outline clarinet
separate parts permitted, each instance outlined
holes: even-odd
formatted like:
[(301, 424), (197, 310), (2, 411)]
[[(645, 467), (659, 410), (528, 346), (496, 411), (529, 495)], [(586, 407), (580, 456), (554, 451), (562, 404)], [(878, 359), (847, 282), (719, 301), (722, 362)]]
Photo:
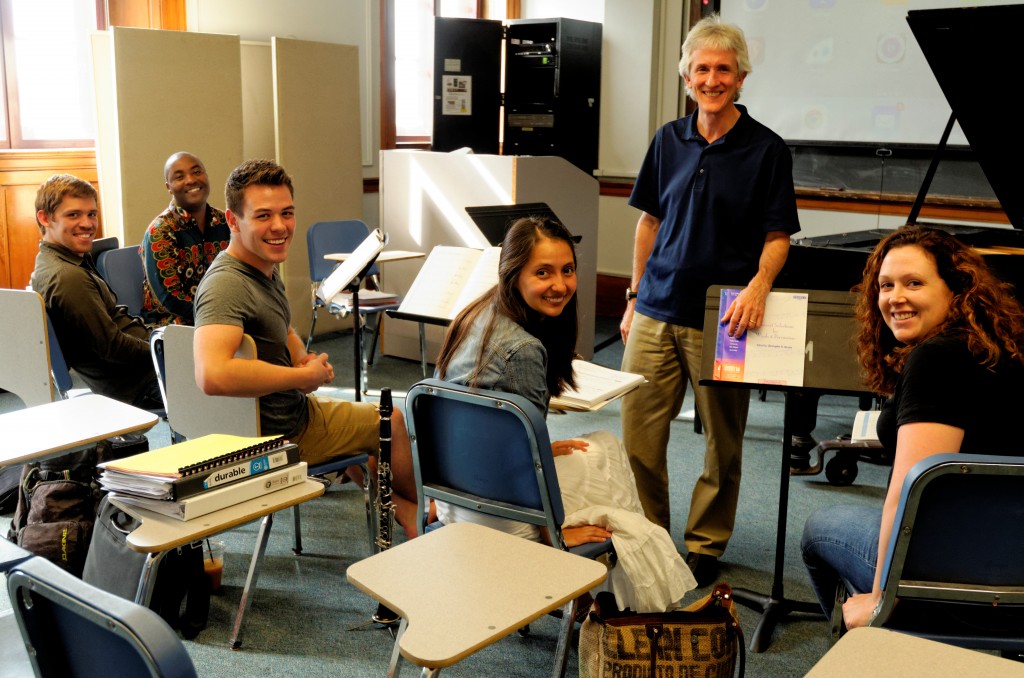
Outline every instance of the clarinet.
[[(378, 524), (378, 533), (375, 543), (378, 553), (388, 549), (392, 546), (395, 506), (392, 500), (391, 443), (391, 418), (393, 407), (390, 388), (382, 388), (379, 411), (380, 415), (380, 449), (377, 466), (377, 489), (376, 504)], [(376, 623), (389, 626), (395, 624), (401, 618), (381, 602), (371, 619)]]

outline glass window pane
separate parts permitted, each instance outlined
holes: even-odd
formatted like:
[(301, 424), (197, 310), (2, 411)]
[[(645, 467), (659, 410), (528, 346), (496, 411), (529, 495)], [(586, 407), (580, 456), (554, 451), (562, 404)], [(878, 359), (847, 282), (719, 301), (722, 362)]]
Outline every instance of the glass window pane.
[(96, 27), (96, 12), (94, 3), (77, 0), (11, 0), (12, 27), (10, 31), (15, 37), (14, 48), (18, 98), (17, 102), (21, 138), (25, 140), (72, 140), (91, 139), (95, 137), (95, 107), (93, 95), (89, 35)]
[[(0, 147), (9, 147), (9, 141), (7, 137), (7, 130), (8, 126), (7, 121), (6, 97), (0, 94)], [(5, 79), (4, 74), (0, 71), (0, 92), (4, 91), (3, 87)]]
[(395, 0), (395, 89), (396, 133), (397, 137), (429, 137), (432, 129), (433, 33), (433, 0)]
[[(429, 137), (432, 132), (433, 90), (433, 40), (434, 0), (395, 0), (395, 86), (396, 134), (398, 138)], [(476, 18), (476, 0), (437, 0), (438, 16)]]
[(445, 17), (477, 18), (476, 14), (477, 4), (476, 0), (439, 0), (439, 15)]

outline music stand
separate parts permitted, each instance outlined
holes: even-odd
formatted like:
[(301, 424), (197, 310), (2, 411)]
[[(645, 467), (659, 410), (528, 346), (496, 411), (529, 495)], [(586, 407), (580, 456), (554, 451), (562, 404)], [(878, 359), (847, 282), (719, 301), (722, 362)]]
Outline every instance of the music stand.
[(363, 374), (362, 365), (363, 343), (361, 320), (359, 312), (359, 290), (364, 279), (387, 243), (387, 237), (383, 235), (379, 229), (374, 229), (351, 254), (346, 257), (318, 287), (316, 294), (327, 306), (335, 296), (344, 289), (352, 293), (352, 313), (354, 320), (354, 353), (355, 401), (359, 403), (362, 399)]
[(789, 600), (785, 597), (783, 585), (790, 475), (790, 458), (793, 434), (788, 393), (823, 394), (827, 393), (854, 396), (874, 395), (864, 390), (851, 338), (855, 333), (854, 307), (855, 297), (847, 292), (812, 290), (772, 290), (779, 292), (805, 292), (809, 295), (803, 386), (796, 387), (771, 384), (721, 381), (712, 379), (715, 356), (715, 346), (720, 316), (720, 291), (726, 286), (714, 285), (707, 290), (701, 367), (699, 383), (705, 386), (754, 388), (781, 391), (787, 395), (784, 418), (775, 560), (771, 593), (764, 594), (744, 589), (733, 589), (735, 602), (762, 611), (762, 616), (751, 638), (750, 649), (754, 652), (763, 652), (768, 646), (776, 623), (789, 612), (807, 612), (821, 614), (819, 603)]
[(488, 206), (466, 206), (465, 210), (492, 246), (501, 246), (508, 228), (519, 218), (533, 216), (547, 217), (563, 223), (546, 203), (523, 203), (521, 204), (508, 204)]

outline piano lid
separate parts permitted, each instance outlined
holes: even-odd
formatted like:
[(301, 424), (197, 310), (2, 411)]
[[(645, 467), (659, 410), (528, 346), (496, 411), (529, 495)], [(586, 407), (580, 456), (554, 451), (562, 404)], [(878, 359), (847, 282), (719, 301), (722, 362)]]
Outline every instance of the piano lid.
[(1021, 38), (1024, 25), (1024, 5), (1004, 5), (999, 6), (908, 11), (907, 21), (957, 120), (980, 165), (1014, 228), (1024, 229), (1024, 126), (1016, 118), (1017, 112), (1007, 96), (1017, 87), (1022, 64)]

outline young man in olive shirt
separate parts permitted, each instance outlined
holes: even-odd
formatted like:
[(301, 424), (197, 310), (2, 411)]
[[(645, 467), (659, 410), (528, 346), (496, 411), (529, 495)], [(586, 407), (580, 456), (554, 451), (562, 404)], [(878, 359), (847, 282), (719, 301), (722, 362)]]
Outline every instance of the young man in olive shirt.
[(115, 295), (96, 270), (90, 251), (98, 226), (97, 192), (91, 184), (73, 175), (54, 175), (40, 186), (35, 201), (36, 219), (42, 235), (40, 249), (30, 281), (32, 289), (41, 295), (66, 361), (83, 379), (92, 391), (146, 409), (161, 409), (163, 405), (149, 349), (149, 330), (140, 318), (128, 314), (124, 306), (118, 306)]

